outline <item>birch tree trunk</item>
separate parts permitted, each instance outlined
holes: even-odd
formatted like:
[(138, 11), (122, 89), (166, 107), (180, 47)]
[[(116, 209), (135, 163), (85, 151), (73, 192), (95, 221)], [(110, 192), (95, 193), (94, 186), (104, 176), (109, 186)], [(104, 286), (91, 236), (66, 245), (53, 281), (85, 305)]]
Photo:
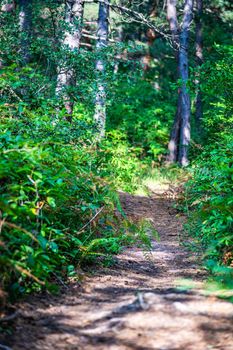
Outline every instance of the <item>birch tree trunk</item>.
[[(119, 43), (122, 43), (123, 41), (123, 27), (122, 22), (119, 26), (118, 24), (117, 37), (115, 40)], [(117, 74), (119, 69), (119, 59), (121, 58), (121, 54), (117, 54), (115, 58), (114, 70), (114, 74)]]
[(103, 50), (107, 47), (108, 43), (109, 25), (109, 5), (104, 3), (99, 3), (98, 25), (97, 36), (98, 37), (96, 46), (97, 56), (96, 66), (97, 84), (97, 88), (95, 100), (95, 109), (94, 120), (96, 123), (98, 129), (99, 135), (98, 137), (100, 138), (104, 137), (105, 133), (106, 113), (106, 102), (105, 79), (105, 61), (103, 57)]
[(29, 0), (19, 0), (19, 27), (21, 35), (21, 50), (20, 48), (23, 65), (26, 65), (30, 60), (31, 55), (30, 52), (30, 46), (32, 27), (32, 2)]
[[(65, 4), (65, 22), (66, 28), (63, 39), (62, 44), (63, 47), (71, 51), (79, 50), (82, 31), (83, 10), (84, 4), (83, 0), (67, 0)], [(69, 89), (75, 85), (75, 74), (70, 61), (69, 63), (66, 56), (62, 59), (58, 67), (57, 81), (56, 92), (56, 96), (60, 99), (62, 99), (67, 113), (66, 120), (71, 121), (72, 120), (73, 106), (73, 102), (70, 96)]]
[(177, 4), (177, 0), (167, 0), (167, 20), (168, 20), (171, 33), (172, 37), (173, 44), (175, 48), (175, 55), (178, 59), (179, 38), (179, 36), (178, 32), (179, 26), (177, 16), (177, 8), (176, 10)]
[(21, 35), (21, 50), (20, 48), (23, 65), (26, 65), (30, 60), (31, 55), (30, 52), (30, 43), (32, 27), (32, 1), (30, 0), (19, 0), (19, 27)]
[[(14, 2), (10, 1), (7, 1), (1, 5), (0, 6), (0, 12), (3, 13), (10, 13), (14, 11), (15, 11), (15, 7), (16, 7)], [(4, 67), (4, 61), (2, 55), (3, 52), (1, 48), (0, 51), (0, 69)], [(0, 23), (0, 27), (2, 25), (1, 21)]]
[(193, 15), (193, 6), (194, 0), (186, 0), (185, 3), (183, 15), (183, 22), (180, 34), (179, 64), (179, 71), (181, 83), (181, 93), (180, 91), (181, 99), (181, 122), (180, 135), (179, 158), (179, 162), (181, 166), (187, 166), (189, 162), (188, 161), (188, 149), (190, 142), (190, 115), (191, 109), (190, 96), (187, 88), (189, 64), (188, 61), (189, 34), (189, 33)]
[(195, 50), (196, 62), (197, 70), (195, 82), (196, 86), (196, 90), (195, 111), (195, 115), (197, 131), (200, 132), (201, 130), (202, 108), (202, 96), (200, 88), (200, 76), (199, 69), (201, 66), (203, 62), (203, 41), (202, 24), (203, 4), (203, 0), (196, 0), (196, 22), (195, 43)]
[(14, 11), (15, 9), (15, 2), (13, 1), (7, 1), (1, 5), (1, 7), (0, 11), (2, 12), (9, 13)]
[[(181, 106), (180, 89), (178, 89), (177, 111), (175, 117), (170, 136), (170, 140), (168, 146), (168, 155), (166, 159), (168, 163), (175, 163), (178, 159), (178, 151), (180, 131), (181, 117)], [(169, 23), (170, 30), (171, 32), (175, 58), (177, 62), (177, 70), (179, 70), (179, 35), (178, 30), (179, 32), (179, 26), (177, 18), (177, 10), (176, 8), (177, 4), (177, 0), (167, 0), (167, 19)], [(179, 76), (179, 71), (177, 75)]]

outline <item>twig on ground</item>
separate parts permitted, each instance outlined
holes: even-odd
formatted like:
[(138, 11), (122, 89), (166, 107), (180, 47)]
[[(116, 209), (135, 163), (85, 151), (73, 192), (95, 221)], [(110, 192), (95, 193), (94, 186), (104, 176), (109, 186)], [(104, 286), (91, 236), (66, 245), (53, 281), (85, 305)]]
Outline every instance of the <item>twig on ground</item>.
[(54, 276), (58, 281), (59, 283), (60, 281), (60, 284), (63, 284), (61, 285), (67, 289), (68, 289), (68, 287), (63, 281), (56, 273), (52, 272), (52, 273)]
[(0, 344), (0, 350), (13, 350), (13, 349), (7, 346)]
[[(18, 310), (10, 315), (0, 318), (0, 323), (3, 323), (12, 321), (19, 316), (19, 312)], [(1, 346), (0, 348), (1, 350)]]

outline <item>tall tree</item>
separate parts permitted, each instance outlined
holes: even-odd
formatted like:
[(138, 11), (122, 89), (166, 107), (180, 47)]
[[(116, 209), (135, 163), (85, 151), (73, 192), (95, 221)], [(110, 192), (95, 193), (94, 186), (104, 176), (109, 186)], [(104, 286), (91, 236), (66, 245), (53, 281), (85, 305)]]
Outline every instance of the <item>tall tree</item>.
[(193, 15), (193, 10), (194, 0), (185, 0), (183, 12), (182, 24), (179, 29), (176, 7), (177, 5), (177, 0), (167, 0), (167, 15), (172, 35), (173, 43), (177, 51), (175, 55), (177, 59), (178, 67), (178, 77), (181, 83), (178, 90), (178, 101), (176, 114), (168, 147), (169, 152), (168, 157), (168, 162), (174, 162), (178, 160), (181, 165), (184, 166), (188, 165), (188, 148), (190, 141), (190, 112), (191, 108), (190, 97), (187, 87), (189, 68), (188, 56), (189, 40), (189, 33)]
[(98, 130), (100, 138), (105, 136), (105, 132), (106, 114), (106, 101), (105, 78), (105, 61), (103, 55), (103, 50), (107, 47), (108, 43), (109, 25), (109, 4), (102, 2), (99, 3), (98, 24), (97, 37), (98, 37), (96, 46), (97, 56), (96, 66), (97, 84), (97, 88), (95, 100), (95, 110), (94, 119), (96, 123)]
[(30, 52), (30, 46), (32, 27), (32, 1), (30, 0), (19, 0), (19, 25), (21, 36), (21, 52), (22, 62), (25, 66), (30, 60), (31, 55)]
[[(175, 58), (177, 63), (177, 76), (179, 77), (178, 69), (179, 67), (179, 26), (177, 16), (177, 0), (167, 0), (167, 18), (169, 25), (172, 37), (172, 41), (174, 49)], [(178, 155), (178, 150), (181, 119), (180, 112), (181, 99), (180, 98), (180, 88), (178, 88), (178, 94), (177, 109), (175, 117), (170, 136), (168, 147), (168, 154), (167, 159), (168, 163), (173, 163), (177, 161)]]
[[(82, 28), (83, 12), (84, 4), (83, 0), (66, 0), (65, 5), (65, 31), (63, 37), (62, 43), (62, 47), (66, 50), (73, 52), (79, 50), (81, 37), (82, 33)], [(70, 90), (75, 84), (75, 73), (72, 67), (72, 62), (70, 62), (66, 55), (63, 56), (58, 67), (57, 82), (56, 91), (56, 95), (59, 99), (62, 98), (67, 114), (67, 120), (72, 121), (73, 105), (73, 101), (70, 95)]]
[(7, 12), (9, 13), (13, 11), (14, 11), (16, 6), (15, 1), (8, 0), (10, 1), (7, 1), (1, 5), (0, 11), (3, 12), (7, 13)]
[[(15, 7), (15, 3), (16, 2), (8, 0), (10, 1), (7, 1), (0, 5), (0, 13), (7, 14), (5, 13), (10, 13), (14, 11), (16, 6)], [(2, 57), (2, 49), (0, 52), (0, 70), (4, 65), (4, 61)], [(0, 26), (1, 28), (3, 24), (1, 20), (0, 22)]]
[(183, 15), (183, 21), (180, 36), (179, 61), (179, 71), (181, 82), (181, 120), (180, 135), (179, 158), (179, 162), (181, 166), (187, 166), (189, 162), (188, 161), (188, 148), (190, 141), (190, 119), (191, 107), (190, 96), (187, 87), (189, 72), (188, 50), (189, 46), (189, 33), (193, 15), (193, 8), (194, 0), (186, 0), (185, 3)]
[(196, 84), (196, 96), (195, 105), (196, 111), (195, 109), (196, 125), (197, 129), (200, 133), (201, 128), (202, 110), (202, 96), (200, 88), (200, 76), (199, 69), (203, 62), (203, 40), (202, 25), (203, 5), (203, 1), (201, 0), (196, 0), (196, 12), (195, 21), (196, 25), (195, 38), (195, 50), (196, 62), (197, 70), (195, 82)]

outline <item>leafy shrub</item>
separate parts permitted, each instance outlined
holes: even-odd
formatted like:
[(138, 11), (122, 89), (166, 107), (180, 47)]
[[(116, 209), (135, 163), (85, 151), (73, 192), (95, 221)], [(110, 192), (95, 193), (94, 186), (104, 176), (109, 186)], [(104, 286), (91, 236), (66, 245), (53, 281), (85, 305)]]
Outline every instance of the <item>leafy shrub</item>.
[(233, 80), (233, 67), (232, 63), (233, 59), (233, 45), (223, 46), (216, 45), (215, 48), (218, 54), (217, 58), (214, 62), (210, 61), (206, 62), (201, 71), (201, 76), (202, 82), (201, 86), (203, 93), (206, 106), (203, 121), (208, 142), (212, 140), (216, 141), (225, 134), (232, 132), (233, 118), (233, 94), (232, 90)]
[[(192, 178), (187, 185), (187, 195), (189, 204), (191, 209), (189, 219), (188, 228), (193, 236), (197, 237), (206, 251), (206, 257), (209, 261), (208, 265), (211, 269), (214, 267), (213, 271), (220, 271), (216, 264), (218, 263), (233, 267), (233, 199), (232, 195), (233, 175), (233, 167), (232, 156), (233, 142), (232, 137), (227, 136), (214, 147), (206, 147), (205, 151), (195, 162), (191, 170), (192, 174)], [(227, 268), (222, 271), (229, 280), (229, 272), (225, 273)]]
[(114, 90), (112, 100), (108, 110), (108, 130), (118, 131), (125, 135), (126, 139), (137, 151), (138, 155), (142, 159), (146, 157), (150, 157), (150, 159), (160, 160), (161, 156), (166, 154), (167, 148), (167, 141), (169, 137), (169, 128), (172, 123), (173, 117), (175, 113), (174, 106), (167, 102), (167, 95), (170, 93), (166, 91), (166, 97), (152, 85), (152, 81), (144, 80), (136, 74), (130, 81), (130, 86), (127, 80), (123, 78), (116, 81), (112, 86)]
[(146, 165), (139, 161), (139, 149), (130, 145), (125, 136), (122, 132), (116, 131), (107, 133), (107, 139), (102, 141), (99, 151), (101, 156), (102, 161), (102, 171), (109, 176), (115, 189), (127, 191), (132, 193), (138, 186), (141, 181), (142, 176)]
[[(0, 272), (3, 277), (1, 283), (4, 288), (11, 286), (11, 290), (26, 291), (46, 285), (52, 275), (68, 276), (70, 267), (90, 256), (94, 255), (117, 252), (121, 244), (121, 240), (113, 225), (117, 226), (113, 213), (114, 205), (114, 195), (109, 185), (101, 176), (98, 166), (101, 162), (95, 148), (82, 137), (82, 122), (75, 122), (71, 128), (65, 120), (53, 124), (47, 116), (39, 120), (35, 117), (30, 119), (25, 117), (20, 119), (9, 119), (5, 118), (1, 125), (0, 148), (1, 155), (0, 166), (0, 199), (1, 222), (0, 245)], [(95, 215), (97, 216), (92, 225), (86, 225)], [(108, 223), (106, 223), (104, 216), (108, 216)]]
[(225, 261), (229, 266), (231, 263), (231, 259), (224, 259), (224, 255), (232, 251), (233, 241), (232, 225), (233, 217), (232, 182), (233, 178), (232, 159), (233, 140), (232, 135), (232, 113), (233, 109), (232, 100), (231, 86), (233, 82), (232, 67), (232, 59), (233, 55), (232, 46), (221, 46), (215, 45), (216, 54), (215, 61), (207, 61), (203, 66), (201, 70), (201, 77), (202, 81), (201, 88), (204, 94), (206, 107), (203, 119), (203, 125), (205, 129), (205, 145), (202, 149), (202, 153), (196, 159), (191, 170), (192, 174), (192, 180), (188, 182), (187, 191), (189, 201), (193, 210), (191, 212), (192, 226), (191, 231), (200, 239), (207, 251), (208, 256), (221, 262)]

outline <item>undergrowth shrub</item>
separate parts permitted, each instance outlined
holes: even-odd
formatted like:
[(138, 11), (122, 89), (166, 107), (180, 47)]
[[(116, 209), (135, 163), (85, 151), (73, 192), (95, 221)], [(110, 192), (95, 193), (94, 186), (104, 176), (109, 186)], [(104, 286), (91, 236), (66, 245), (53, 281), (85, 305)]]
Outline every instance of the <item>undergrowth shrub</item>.
[(131, 78), (130, 85), (124, 77), (113, 83), (111, 88), (114, 90), (112, 100), (108, 110), (107, 130), (116, 131), (121, 132), (129, 143), (137, 150), (138, 156), (142, 159), (146, 157), (159, 161), (166, 155), (167, 149), (167, 141), (169, 137), (169, 132), (175, 111), (174, 106), (167, 101), (167, 96), (170, 92), (162, 93), (160, 89), (156, 89), (153, 85), (153, 79), (150, 81), (142, 78), (135, 73), (135, 77)]
[(117, 189), (120, 189), (131, 193), (135, 191), (139, 185), (142, 179), (143, 174), (146, 168), (146, 164), (139, 160), (139, 152), (141, 151), (129, 144), (124, 135), (124, 134), (118, 131), (108, 132), (106, 139), (102, 141), (99, 151), (101, 155), (102, 163), (102, 170), (105, 174), (109, 174), (111, 177), (113, 186)]
[[(72, 125), (63, 120), (53, 120), (47, 116), (38, 118), (33, 115), (27, 116), (24, 110), (24, 116), (4, 118), (1, 122), (0, 151), (0, 221), (1, 225), (0, 236), (0, 260), (1, 288), (9, 291), (12, 296), (44, 288), (53, 288), (50, 282), (54, 279), (66, 278), (73, 275), (76, 264), (84, 264), (95, 259), (99, 256), (107, 257), (118, 252), (124, 244), (130, 244), (141, 239), (142, 245), (150, 248), (147, 238), (143, 235), (136, 235), (132, 225), (130, 229), (128, 221), (121, 209), (119, 200), (113, 188), (110, 170), (112, 166), (115, 174), (121, 172), (122, 166), (115, 164), (114, 155), (117, 151), (109, 150), (111, 167), (107, 162), (99, 148), (93, 141), (90, 131), (85, 134), (84, 130), (91, 130), (91, 125), (87, 126), (83, 120), (75, 120)], [(115, 216), (115, 205), (121, 214)], [(130, 176), (131, 169), (124, 177)]]
[(233, 186), (233, 161), (232, 157), (233, 141), (232, 137), (227, 136), (214, 147), (207, 147), (200, 157), (195, 162), (191, 170), (192, 174), (192, 178), (187, 185), (187, 198), (190, 209), (189, 214), (189, 221), (187, 227), (191, 234), (197, 238), (201, 243), (206, 252), (205, 255), (208, 267), (219, 276), (220, 280), (224, 281), (232, 286), (233, 268), (233, 198), (232, 194)]
[[(205, 255), (207, 263), (207, 267), (213, 272), (217, 282), (231, 288), (233, 279), (233, 165), (233, 159), (232, 155), (233, 147), (232, 127), (233, 123), (232, 116), (233, 107), (232, 102), (232, 91), (231, 87), (233, 83), (232, 65), (233, 49), (232, 45), (215, 45), (215, 57), (204, 64), (201, 69), (201, 89), (203, 93), (203, 101), (205, 106), (202, 123), (203, 144), (195, 155), (195, 159), (191, 170), (192, 178), (187, 184), (187, 202), (189, 209), (189, 220), (186, 227), (192, 236), (196, 237), (206, 251)], [(200, 141), (200, 133), (198, 137)]]

